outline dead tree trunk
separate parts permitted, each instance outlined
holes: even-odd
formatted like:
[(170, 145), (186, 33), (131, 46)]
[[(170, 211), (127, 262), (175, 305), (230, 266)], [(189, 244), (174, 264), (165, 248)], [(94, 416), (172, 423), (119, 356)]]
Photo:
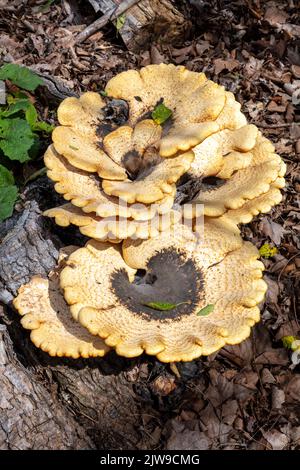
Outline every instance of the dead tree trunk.
[(103, 359), (85, 360), (58, 359), (50, 357), (34, 347), (29, 339), (28, 333), (21, 327), (18, 314), (11, 308), (11, 301), (16, 294), (19, 287), (36, 274), (46, 275), (56, 263), (59, 247), (68, 244), (83, 245), (85, 238), (77, 235), (75, 231), (61, 230), (53, 225), (50, 231), (51, 222), (41, 216), (41, 211), (47, 207), (55, 205), (53, 198), (57, 198), (50, 182), (45, 179), (32, 184), (22, 196), (27, 200), (22, 210), (0, 226), (0, 298), (4, 305), (0, 313), (0, 449), (132, 449), (142, 446), (147, 446), (148, 437), (139, 430), (140, 424), (141, 404), (132, 389), (132, 381), (128, 379), (126, 370), (133, 368), (138, 361), (129, 361), (115, 356), (113, 352)]
[(16, 354), (6, 326), (1, 323), (0, 328), (0, 387), (1, 391), (0, 404), (0, 450), (9, 449), (15, 450), (24, 449), (92, 449), (94, 445), (82, 426), (77, 423), (70, 411), (59, 402), (58, 397), (44, 386), (42, 378), (32, 373), (30, 369), (26, 368), (18, 358)]

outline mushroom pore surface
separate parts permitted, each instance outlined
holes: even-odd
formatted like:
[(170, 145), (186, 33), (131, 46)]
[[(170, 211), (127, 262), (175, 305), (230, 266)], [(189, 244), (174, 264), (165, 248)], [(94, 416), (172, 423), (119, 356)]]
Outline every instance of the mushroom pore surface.
[[(202, 272), (195, 264), (192, 258), (188, 258), (185, 252), (171, 248), (166, 248), (151, 257), (147, 265), (147, 269), (138, 271), (133, 284), (129, 281), (128, 276), (125, 270), (120, 270), (113, 273), (111, 281), (112, 288), (115, 294), (124, 305), (133, 312), (141, 316), (146, 320), (156, 319), (161, 321), (172, 320), (179, 320), (182, 316), (194, 314), (194, 310), (193, 306), (199, 304), (200, 300), (204, 300), (204, 281)], [(153, 302), (158, 303), (167, 303), (176, 305), (173, 309), (162, 311), (146, 305)]]

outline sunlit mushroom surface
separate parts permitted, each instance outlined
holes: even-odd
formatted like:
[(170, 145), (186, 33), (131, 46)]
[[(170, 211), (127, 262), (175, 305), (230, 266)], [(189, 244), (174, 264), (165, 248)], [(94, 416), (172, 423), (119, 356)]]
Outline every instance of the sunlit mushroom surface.
[[(258, 259), (258, 251), (251, 243), (241, 241), (238, 230), (233, 231), (228, 223), (207, 220), (204, 238), (199, 240), (194, 232), (184, 226), (178, 226), (176, 231), (171, 234), (161, 233), (158, 237), (146, 240), (126, 241), (121, 246), (93, 241), (71, 255), (61, 275), (61, 285), (73, 316), (77, 320), (93, 334), (103, 338), (106, 344), (115, 348), (118, 354), (128, 357), (134, 357), (146, 352), (165, 362), (188, 361), (202, 355), (209, 355), (226, 344), (236, 344), (249, 336), (251, 327), (259, 320), (259, 309), (257, 305), (264, 297), (266, 285), (262, 278), (263, 265)], [(205, 311), (213, 306), (213, 311)]]
[[(203, 73), (191, 72), (181, 66), (161, 64), (147, 66), (139, 71), (131, 70), (121, 73), (109, 81), (106, 87), (107, 98), (93, 92), (86, 92), (79, 98), (68, 98), (62, 102), (58, 109), (59, 126), (53, 132), (53, 143), (45, 153), (45, 163), (48, 169), (48, 175), (55, 183), (55, 190), (78, 209), (73, 209), (70, 205), (48, 211), (46, 215), (53, 216), (59, 225), (67, 225), (67, 221), (79, 226), (82, 233), (97, 240), (123, 239), (143, 233), (143, 238), (151, 237), (170, 226), (159, 222), (160, 230), (151, 230), (151, 224), (140, 224), (140, 221), (159, 220), (161, 215), (171, 211), (177, 194), (187, 182), (195, 183), (196, 189), (185, 202), (194, 202), (193, 217), (198, 205), (204, 205), (204, 215), (211, 217), (221, 217), (229, 211), (236, 223), (248, 221), (256, 214), (267, 211), (281, 200), (281, 189), (284, 185), (285, 165), (275, 151), (273, 146), (254, 125), (248, 124), (234, 96), (219, 85), (207, 79)], [(167, 120), (158, 123), (155, 111), (161, 105), (168, 111)], [(117, 103), (117, 111), (112, 112), (112, 103)], [(115, 226), (112, 234), (112, 218)], [(233, 210), (239, 211), (233, 216)]]
[(35, 346), (52, 356), (77, 358), (82, 357), (86, 358), (91, 357), (102, 357), (109, 349), (102, 339), (92, 336), (88, 331), (72, 318), (69, 307), (65, 300), (59, 287), (59, 275), (62, 265), (62, 263), (55, 272), (51, 273), (48, 279), (37, 276), (33, 277), (30, 282), (20, 288), (18, 295), (14, 301), (14, 305), (22, 317), (21, 323), (24, 328), (31, 331), (30, 337)]
[(36, 278), (21, 288), (14, 305), (23, 316), (22, 326), (32, 330), (31, 337), (35, 345), (52, 355), (87, 356), (102, 356), (110, 346), (121, 356), (134, 357), (146, 352), (165, 362), (186, 361), (215, 352), (226, 344), (237, 344), (250, 335), (251, 328), (259, 319), (259, 305), (266, 291), (266, 283), (262, 280), (263, 267), (257, 249), (250, 243), (242, 240), (238, 224), (250, 222), (257, 214), (268, 212), (281, 201), (286, 167), (270, 141), (252, 124), (247, 122), (235, 97), (221, 86), (207, 79), (203, 73), (192, 72), (181, 66), (159, 64), (120, 73), (108, 82), (103, 97), (94, 92), (86, 92), (79, 98), (67, 98), (58, 107), (58, 122), (44, 158), (48, 176), (54, 183), (54, 188), (67, 202), (63, 205), (46, 210), (45, 214), (61, 226), (75, 225), (90, 241), (70, 254), (65, 268), (46, 279)]

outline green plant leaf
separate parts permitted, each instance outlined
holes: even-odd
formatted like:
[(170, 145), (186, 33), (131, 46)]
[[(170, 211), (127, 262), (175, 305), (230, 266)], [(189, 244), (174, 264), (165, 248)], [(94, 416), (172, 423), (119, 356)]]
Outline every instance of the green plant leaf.
[(148, 302), (146, 303), (141, 304), (148, 307), (149, 307), (155, 310), (164, 311), (168, 311), (173, 309), (179, 306), (180, 305), (187, 303), (188, 302), (182, 302), (177, 304), (164, 302)]
[(30, 126), (33, 132), (34, 131), (40, 131), (48, 133), (52, 132), (54, 128), (55, 127), (43, 121), (39, 121), (37, 112), (35, 108), (31, 103), (30, 105), (27, 109), (25, 114), (26, 120)]
[(203, 308), (199, 311), (197, 313), (198, 316), (206, 316), (210, 314), (214, 310), (214, 306), (213, 304), (209, 304)]
[(20, 66), (16, 64), (4, 64), (0, 69), (0, 80), (9, 80), (13, 83), (19, 87), (28, 91), (34, 91), (39, 85), (43, 85), (43, 80), (37, 75), (29, 69), (25, 67)]
[(282, 343), (285, 348), (293, 350), (293, 351), (299, 348), (299, 346), (293, 346), (294, 343), (298, 338), (294, 336), (285, 336), (281, 338)]
[(44, 5), (43, 3), (42, 5), (37, 7), (37, 12), (39, 12), (40, 14), (40, 12), (44, 13), (49, 10), (50, 6), (54, 3), (55, 0), (47, 0)]
[(35, 108), (31, 103), (30, 106), (26, 109), (25, 116), (26, 120), (31, 128), (32, 130), (36, 124), (38, 117), (37, 112)]
[(165, 103), (160, 103), (162, 104), (158, 104), (154, 109), (151, 115), (152, 118), (156, 124), (162, 124), (168, 119), (172, 116), (172, 111), (163, 104)]
[(47, 123), (44, 121), (37, 121), (32, 128), (32, 130), (36, 131), (40, 131), (48, 133), (51, 133), (54, 129), (55, 126)]
[(0, 113), (1, 117), (9, 117), (22, 111), (26, 112), (27, 109), (31, 106), (32, 106), (31, 102), (27, 99), (21, 99), (17, 101), (15, 101), (5, 110)]
[(0, 165), (0, 222), (1, 222), (12, 215), (13, 210), (16, 199), (17, 199), (18, 191), (17, 187), (14, 184), (14, 178), (12, 172), (10, 171), (2, 165)]
[(0, 119), (0, 148), (6, 156), (12, 160), (17, 160), (21, 162), (26, 162), (29, 158), (28, 151), (29, 151), (34, 142), (34, 135), (33, 135), (29, 125), (25, 120), (18, 118), (14, 118), (12, 119)]
[(278, 249), (275, 247), (271, 247), (269, 243), (265, 243), (260, 247), (259, 252), (261, 257), (268, 258), (272, 257), (276, 254), (278, 253)]
[(2, 221), (11, 216), (13, 212), (14, 205), (17, 199), (18, 191), (17, 187), (13, 185), (11, 185), (1, 188), (0, 189), (0, 221)]
[(123, 14), (118, 17), (117, 16), (116, 23), (116, 27), (117, 31), (120, 31), (123, 27), (125, 23), (126, 19), (126, 16), (123, 12)]
[(12, 172), (2, 165), (0, 163), (0, 188), (7, 186), (14, 185), (14, 177)]

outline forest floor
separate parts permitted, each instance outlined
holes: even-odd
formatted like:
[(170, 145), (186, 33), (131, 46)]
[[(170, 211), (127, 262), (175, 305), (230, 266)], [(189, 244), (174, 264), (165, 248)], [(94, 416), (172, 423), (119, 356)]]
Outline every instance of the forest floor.
[[(296, 336), (300, 334), (299, 298), (300, 274), (300, 108), (297, 104), (297, 92), (300, 100), (300, 19), (294, 1), (221, 1), (199, 2), (202, 6), (200, 11), (184, 2), (176, 2), (191, 23), (188, 36), (175, 45), (164, 44), (155, 37), (142, 52), (129, 52), (111, 23), (78, 46), (70, 46), (71, 37), (97, 18), (88, 2), (63, 1), (45, 2), (11, 2), (11, 9), (0, 11), (0, 60), (17, 62), (58, 79), (77, 94), (85, 90), (101, 91), (109, 79), (121, 71), (160, 62), (180, 64), (193, 71), (204, 71), (209, 78), (221, 84), (234, 93), (249, 121), (255, 124), (275, 145), (277, 151), (287, 164), (286, 185), (282, 202), (266, 215), (257, 216), (254, 221), (243, 228), (243, 237), (259, 247), (266, 242), (279, 249), (273, 258), (263, 260), (266, 270), (264, 275), (269, 287), (262, 309), (261, 323), (254, 327), (250, 338), (236, 346), (226, 347), (211, 356), (177, 366), (181, 377), (176, 377), (168, 365), (145, 356), (129, 361), (117, 358), (93, 361), (93, 368), (98, 367), (118, 380), (118, 373), (130, 389), (135, 411), (125, 424), (117, 419), (124, 420), (121, 393), (119, 411), (112, 419), (109, 438), (98, 432), (102, 425), (100, 415), (91, 417), (89, 410), (74, 418), (84, 426), (97, 448), (196, 449), (300, 449), (300, 367), (292, 363), (290, 351), (283, 347), (281, 337), (288, 335)], [(58, 372), (63, 360), (47, 360), (30, 345), (44, 385), (50, 389), (54, 370)], [(62, 403), (70, 402), (70, 390), (52, 390)], [(51, 117), (51, 104), (43, 107), (44, 118)], [(33, 165), (38, 169), (42, 164), (42, 154)], [(108, 366), (109, 361), (119, 362), (118, 368)], [(46, 375), (50, 363), (53, 374)], [(85, 360), (84, 367), (89, 368), (89, 363)], [(25, 332), (23, 341), (29, 341)]]

